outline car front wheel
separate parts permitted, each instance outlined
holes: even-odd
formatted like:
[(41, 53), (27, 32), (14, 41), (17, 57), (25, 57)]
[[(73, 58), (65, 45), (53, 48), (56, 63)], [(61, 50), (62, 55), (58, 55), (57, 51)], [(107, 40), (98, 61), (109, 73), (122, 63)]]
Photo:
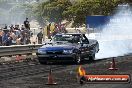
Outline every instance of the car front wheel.
[(38, 58), (39, 63), (43, 65), (43, 64), (47, 64), (47, 61), (42, 59), (43, 58), (39, 57)]
[(82, 55), (78, 54), (77, 53), (76, 58), (75, 60), (76, 64), (80, 64), (81, 62), (81, 56)]

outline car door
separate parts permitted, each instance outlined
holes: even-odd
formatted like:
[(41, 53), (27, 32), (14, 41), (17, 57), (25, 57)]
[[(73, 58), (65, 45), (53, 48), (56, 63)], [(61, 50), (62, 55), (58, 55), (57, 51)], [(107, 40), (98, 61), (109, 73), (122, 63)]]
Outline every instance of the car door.
[(87, 38), (83, 35), (81, 38), (81, 53), (83, 58), (87, 58), (88, 57), (89, 49), (89, 42)]

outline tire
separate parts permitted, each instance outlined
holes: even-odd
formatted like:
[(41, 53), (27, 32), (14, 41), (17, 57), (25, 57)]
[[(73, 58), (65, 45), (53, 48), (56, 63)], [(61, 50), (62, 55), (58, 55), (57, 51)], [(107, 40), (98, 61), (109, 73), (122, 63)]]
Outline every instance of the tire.
[(80, 64), (81, 62), (81, 56), (82, 55), (78, 54), (76, 56), (75, 62), (76, 64)]
[(47, 64), (47, 62), (45, 61), (39, 61), (39, 63), (43, 65)]
[(95, 59), (95, 54), (93, 54), (89, 56), (89, 61), (94, 61)]
[(38, 57), (38, 59), (39, 63), (43, 65), (43, 64), (47, 64), (47, 61), (43, 60), (41, 60), (43, 59)]

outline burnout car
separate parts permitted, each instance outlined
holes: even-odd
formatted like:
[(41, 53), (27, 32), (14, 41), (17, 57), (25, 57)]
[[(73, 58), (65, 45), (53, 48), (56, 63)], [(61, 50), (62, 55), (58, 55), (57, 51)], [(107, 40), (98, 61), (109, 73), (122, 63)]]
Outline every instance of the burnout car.
[(68, 33), (64, 34), (56, 34), (49, 43), (45, 43), (43, 46), (39, 48), (37, 53), (38, 59), (41, 64), (43, 64), (47, 62), (60, 61), (60, 62), (63, 61), (76, 61), (74, 62), (79, 63), (83, 60), (87, 58), (89, 59), (87, 60), (94, 60), (95, 56), (95, 55), (99, 50), (99, 45), (97, 41), (95, 40), (90, 40), (84, 35), (86, 34), (76, 33)]

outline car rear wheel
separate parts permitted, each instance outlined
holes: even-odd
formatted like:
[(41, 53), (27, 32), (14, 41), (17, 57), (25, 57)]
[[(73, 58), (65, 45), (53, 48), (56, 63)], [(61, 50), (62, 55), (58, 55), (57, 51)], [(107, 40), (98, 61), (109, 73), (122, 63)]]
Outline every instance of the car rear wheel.
[(96, 60), (95, 59), (95, 54), (93, 54), (89, 56), (89, 60), (92, 61)]

